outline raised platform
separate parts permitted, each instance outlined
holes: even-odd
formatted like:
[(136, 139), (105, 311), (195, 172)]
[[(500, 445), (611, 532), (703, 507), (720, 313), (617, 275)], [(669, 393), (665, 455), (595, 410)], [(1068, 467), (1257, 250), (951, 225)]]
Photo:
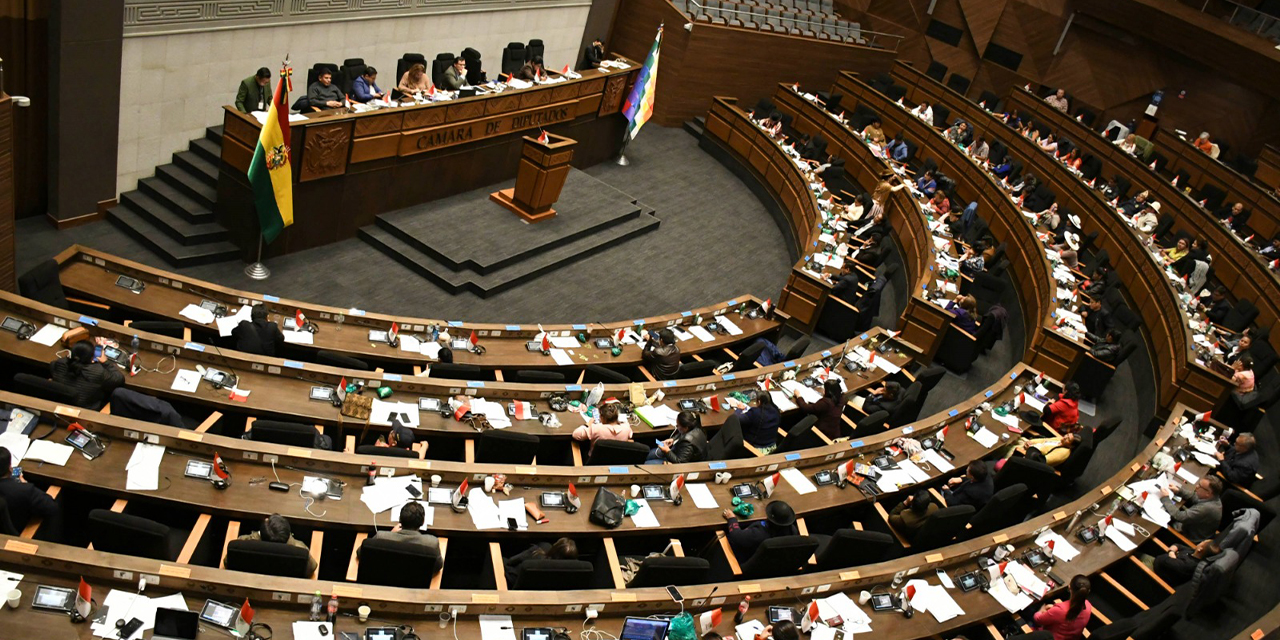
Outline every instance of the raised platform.
[[(471, 292), (484, 298), (657, 228), (660, 223), (653, 210), (631, 196), (576, 169), (571, 169), (556, 207), (556, 217), (534, 224), (528, 224), (488, 198), (493, 186), (414, 207), (377, 216), (375, 225), (360, 228), (359, 238), (452, 293)], [(514, 180), (496, 186), (511, 189)]]

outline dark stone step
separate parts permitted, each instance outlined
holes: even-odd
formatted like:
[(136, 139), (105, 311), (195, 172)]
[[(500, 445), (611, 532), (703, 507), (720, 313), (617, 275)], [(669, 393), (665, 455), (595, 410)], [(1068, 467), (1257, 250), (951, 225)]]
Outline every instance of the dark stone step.
[(227, 240), (227, 230), (221, 225), (215, 222), (209, 222), (201, 224), (194, 224), (162, 203), (139, 191), (132, 191), (121, 195), (121, 204), (146, 219), (173, 239), (186, 246)]
[(168, 183), (158, 178), (152, 177), (139, 180), (139, 190), (150, 197), (183, 217), (192, 224), (204, 224), (216, 221), (212, 210)]
[(216, 187), (205, 182), (182, 167), (170, 164), (157, 167), (156, 176), (194, 200), (202, 206), (211, 210), (216, 199)]
[(207, 138), (199, 138), (191, 141), (189, 149), (215, 166), (220, 166), (221, 158), (220, 160), (221, 148), (220, 144)]
[(705, 129), (705, 117), (699, 116), (691, 120), (685, 121), (682, 126), (683, 129), (691, 134), (695, 137), (700, 139), (704, 135)]
[(175, 164), (185, 169), (190, 173), (211, 187), (216, 191), (219, 174), (219, 168), (217, 163), (211, 161), (192, 151), (182, 151), (173, 153), (173, 159)]
[(213, 142), (221, 148), (224, 129), (224, 125), (218, 125), (216, 126), (207, 127), (205, 131), (205, 138)]
[(229, 260), (237, 257), (239, 252), (236, 246), (225, 241), (190, 246), (184, 245), (171, 238), (142, 216), (124, 206), (117, 206), (107, 210), (108, 218), (118, 227), (162, 257), (170, 264), (177, 267), (187, 267)]

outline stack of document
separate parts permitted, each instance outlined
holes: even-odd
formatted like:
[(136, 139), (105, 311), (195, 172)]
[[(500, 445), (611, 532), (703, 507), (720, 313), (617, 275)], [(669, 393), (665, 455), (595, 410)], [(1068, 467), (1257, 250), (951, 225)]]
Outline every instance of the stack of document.
[(635, 408), (635, 413), (641, 420), (653, 428), (657, 428), (673, 426), (679, 413), (667, 405), (648, 405)]
[(314, 334), (308, 331), (282, 330), (285, 343), (294, 344), (310, 345), (314, 344)]
[(931, 613), (939, 623), (944, 623), (965, 613), (943, 586), (931, 585), (924, 579), (914, 579), (907, 583), (907, 587), (915, 586), (915, 595), (910, 601), (910, 606), (917, 611)]
[(792, 467), (781, 470), (780, 474), (792, 487), (797, 493), (802, 495), (815, 492), (817, 488), (811, 480), (801, 471), (798, 468)]
[(18, 466), (26, 454), (31, 441), (27, 436), (19, 431), (0, 433), (0, 446), (8, 450), (11, 455), (11, 465)]
[(60, 466), (65, 466), (74, 450), (71, 446), (44, 440), (33, 440), (26, 451), (25, 459), (39, 461)]
[(496, 502), (479, 487), (472, 487), (468, 493), (468, 511), (477, 530), (494, 529), (507, 529), (509, 519), (514, 519), (518, 530), (528, 530), (527, 514), (523, 497)]
[(251, 305), (243, 305), (233, 314), (216, 319), (215, 323), (219, 331), (220, 337), (230, 337), (233, 331), (241, 322), (250, 320), (251, 310)]
[[(418, 476), (411, 475), (392, 477), (379, 477), (375, 479), (375, 485), (362, 487), (360, 500), (375, 514), (381, 513), (395, 507), (402, 505), (413, 497), (413, 493), (409, 492), (409, 487), (413, 487), (419, 496), (423, 496), (421, 480)], [(397, 512), (392, 519), (399, 517)]]
[(209, 324), (215, 320), (215, 314), (211, 311), (197, 304), (189, 304), (179, 311), (179, 315), (200, 324)]
[(1015, 594), (1010, 592), (1002, 579), (993, 579), (987, 593), (995, 599), (1011, 613), (1017, 613), (1030, 606), (1035, 602), (1027, 593), (1020, 592)]
[(990, 448), (996, 445), (999, 440), (998, 436), (984, 427), (982, 427), (976, 432), (971, 435), (979, 444), (986, 448)]
[(1054, 531), (1047, 530), (1035, 539), (1036, 544), (1042, 547), (1046, 547), (1048, 542), (1052, 541), (1054, 545), (1053, 550), (1053, 555), (1058, 559), (1065, 562), (1069, 562), (1079, 555), (1079, 550), (1074, 547), (1068, 540)]
[(649, 505), (647, 500), (640, 498), (634, 499), (634, 501), (638, 506), (638, 511), (631, 516), (633, 524), (637, 527), (646, 528), (653, 528), (661, 526), (659, 521)]
[(66, 333), (67, 329), (51, 324), (46, 324), (30, 338), (31, 342), (45, 346), (52, 346)]
[(494, 402), (488, 401), (482, 398), (473, 398), (470, 403), (472, 414), (483, 414), (495, 430), (511, 427), (512, 422), (506, 411), (505, 407), (499, 402)]
[(140, 442), (135, 445), (135, 449), (126, 467), (127, 471), (126, 489), (131, 491), (158, 490), (159, 486), (159, 467), (165, 452), (165, 446)]
[(871, 618), (850, 598), (845, 594), (841, 592), (825, 598), (814, 600), (818, 607), (818, 620), (823, 624), (833, 628), (842, 628), (848, 636), (857, 633), (869, 633), (871, 629)]
[(814, 389), (810, 388), (795, 380), (782, 381), (781, 386), (795, 396), (801, 398), (807, 403), (814, 403), (819, 401), (822, 397), (821, 393)]
[(392, 416), (396, 416), (399, 422), (404, 425), (415, 428), (419, 426), (419, 409), (417, 404), (412, 402), (389, 402), (374, 398), (369, 419), (370, 424), (385, 426), (392, 426)]
[(100, 611), (105, 611), (105, 618), (101, 621), (92, 623), (92, 631), (95, 636), (114, 639), (119, 638), (117, 626), (117, 622), (130, 620), (137, 617), (143, 624), (130, 636), (121, 640), (135, 640), (143, 637), (144, 631), (154, 628), (155, 622), (156, 610), (160, 608), (188, 611), (185, 599), (180, 593), (154, 598), (121, 590), (111, 590), (103, 601)]

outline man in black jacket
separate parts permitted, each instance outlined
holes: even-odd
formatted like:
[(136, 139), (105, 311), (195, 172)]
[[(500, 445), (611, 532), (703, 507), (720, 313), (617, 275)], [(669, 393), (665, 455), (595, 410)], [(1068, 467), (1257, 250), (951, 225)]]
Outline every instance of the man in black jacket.
[(860, 278), (851, 261), (846, 260), (834, 282), (831, 294), (839, 299), (852, 305), (856, 305), (861, 293), (858, 286)]
[(1220, 324), (1225, 321), (1232, 308), (1230, 301), (1226, 297), (1227, 292), (1226, 288), (1222, 286), (1218, 286), (1211, 294), (1210, 300), (1205, 306), (1205, 315), (1208, 320), (1215, 324)]
[(661, 464), (666, 461), (675, 464), (690, 462), (701, 462), (707, 458), (709, 441), (705, 431), (701, 428), (700, 419), (695, 412), (686, 410), (679, 413), (676, 421), (677, 435), (658, 443), (651, 451), (645, 464)]
[(642, 351), (642, 361), (644, 365), (657, 379), (664, 380), (672, 378), (679, 371), (681, 356), (679, 347), (674, 332), (670, 329), (665, 328), (656, 332), (652, 332)]
[(796, 519), (794, 511), (790, 505), (782, 501), (772, 501), (765, 506), (765, 520), (754, 523), (745, 527), (741, 526), (731, 510), (725, 509), (721, 515), (729, 522), (726, 536), (735, 555), (741, 563), (752, 557), (761, 544), (770, 538), (797, 534)]
[(113, 390), (124, 385), (125, 381), (123, 374), (116, 364), (108, 362), (105, 355), (95, 353), (96, 349), (93, 343), (88, 340), (83, 340), (73, 345), (68, 356), (54, 361), (50, 363), (50, 377), (56, 382), (71, 387), (74, 391), (74, 402), (77, 406), (96, 410), (102, 407), (106, 399)]
[(1260, 462), (1258, 453), (1255, 447), (1256, 440), (1253, 434), (1248, 432), (1237, 435), (1234, 445), (1214, 455), (1219, 460), (1218, 471), (1230, 482), (1240, 487), (1247, 488), (1255, 481)]
[(0, 447), (0, 497), (6, 503), (10, 521), (16, 529), (11, 535), (17, 535), (25, 528), (33, 516), (41, 518), (46, 531), (52, 532), (56, 538), (60, 509), (58, 505), (47, 493), (28, 483), (20, 474), (14, 478), (12, 474), (12, 455), (8, 449)]
[(236, 349), (243, 352), (257, 355), (276, 356), (284, 342), (284, 337), (277, 323), (268, 321), (266, 308), (260, 304), (252, 306), (250, 320), (242, 322), (232, 330), (232, 336), (236, 341)]
[(593, 39), (592, 43), (586, 49), (584, 53), (584, 60), (583, 69), (594, 69), (603, 61), (605, 56), (602, 41), (599, 37)]
[(982, 509), (990, 500), (994, 492), (994, 481), (986, 464), (980, 460), (974, 460), (968, 465), (964, 477), (950, 479), (942, 494), (948, 506), (971, 505), (978, 510)]
[(1096, 343), (1091, 347), (1091, 355), (1100, 361), (1105, 363), (1112, 364), (1119, 358), (1120, 352), (1120, 332), (1114, 329), (1108, 330), (1104, 341)]
[(1099, 342), (1111, 327), (1110, 314), (1103, 308), (1100, 297), (1093, 297), (1089, 302), (1087, 308), (1080, 313), (1083, 317), (1087, 336), (1091, 342)]

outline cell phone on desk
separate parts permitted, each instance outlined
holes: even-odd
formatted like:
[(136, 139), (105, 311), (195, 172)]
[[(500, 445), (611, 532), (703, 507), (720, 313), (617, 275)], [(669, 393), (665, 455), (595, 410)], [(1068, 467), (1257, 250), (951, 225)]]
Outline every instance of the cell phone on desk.
[(685, 600), (683, 596), (676, 586), (667, 586), (666, 589), (673, 602), (677, 603), (681, 603)]

